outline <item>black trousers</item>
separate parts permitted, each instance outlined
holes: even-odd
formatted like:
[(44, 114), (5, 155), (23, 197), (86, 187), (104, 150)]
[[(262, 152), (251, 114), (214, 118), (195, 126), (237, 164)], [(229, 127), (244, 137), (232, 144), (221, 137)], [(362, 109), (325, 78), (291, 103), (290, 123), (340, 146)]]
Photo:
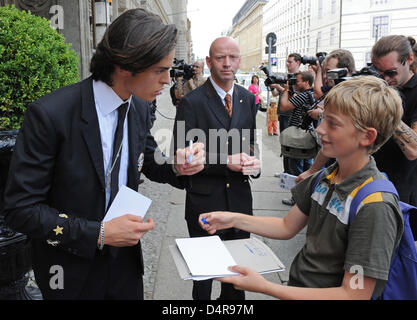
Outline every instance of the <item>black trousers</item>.
[(80, 300), (144, 300), (142, 273), (140, 269), (140, 262), (136, 252), (137, 247), (126, 247), (124, 248), (108, 248), (102, 252), (98, 250), (86, 281), (79, 297)]
[[(209, 280), (197, 281), (193, 281), (193, 287), (192, 296), (194, 300), (211, 300), (212, 286), (213, 280)], [(235, 289), (232, 284), (225, 283), (221, 283), (221, 293), (217, 300), (245, 300), (245, 291)], [(216, 234), (223, 240), (233, 240), (238, 239), (249, 238), (250, 234), (244, 231), (232, 228), (232, 229), (221, 230)], [(187, 224), (190, 237), (197, 237), (208, 236), (209, 234), (204, 230), (196, 223), (197, 217), (194, 222), (187, 221)]]

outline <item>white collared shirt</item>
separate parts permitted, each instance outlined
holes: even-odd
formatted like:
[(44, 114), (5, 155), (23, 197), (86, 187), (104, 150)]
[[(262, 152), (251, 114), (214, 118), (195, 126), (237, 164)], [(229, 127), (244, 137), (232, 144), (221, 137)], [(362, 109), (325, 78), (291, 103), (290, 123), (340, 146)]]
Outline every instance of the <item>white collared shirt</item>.
[[(117, 125), (118, 113), (117, 109), (122, 103), (129, 102), (129, 109), (132, 96), (126, 101), (124, 101), (105, 83), (101, 81), (93, 81), (93, 89), (96, 109), (98, 118), (103, 154), (104, 171), (106, 190), (106, 211), (110, 198), (110, 186), (107, 182), (107, 175), (111, 168), (112, 164), (113, 145), (114, 137)], [(129, 151), (128, 136), (128, 129), (127, 116), (124, 121), (122, 148), (120, 156), (119, 187), (127, 184)]]
[[(210, 80), (213, 86), (217, 93), (220, 97), (224, 106), (225, 106), (225, 98), (227, 93), (230, 94), (231, 97), (233, 97), (234, 86), (234, 82), (231, 89), (227, 92), (226, 92), (216, 84), (212, 78), (213, 77), (209, 77)], [(233, 98), (232, 100), (232, 107), (233, 105)]]

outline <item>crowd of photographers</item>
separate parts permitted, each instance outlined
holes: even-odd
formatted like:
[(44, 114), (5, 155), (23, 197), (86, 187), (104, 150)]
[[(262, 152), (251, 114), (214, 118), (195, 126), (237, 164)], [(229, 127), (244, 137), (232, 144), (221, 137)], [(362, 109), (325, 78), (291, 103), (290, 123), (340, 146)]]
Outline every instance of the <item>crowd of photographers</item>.
[[(321, 120), (323, 112), (323, 102), (326, 95), (335, 85), (352, 77), (373, 76), (383, 79), (390, 85), (397, 89), (403, 101), (404, 113), (401, 125), (394, 136), (380, 149), (374, 155), (380, 170), (386, 173), (399, 191), (401, 200), (417, 206), (417, 188), (413, 182), (417, 177), (417, 77), (413, 74), (417, 73), (417, 62), (413, 60), (417, 52), (416, 41), (410, 37), (394, 35), (381, 38), (374, 46), (372, 50), (372, 62), (357, 72), (352, 52), (344, 49), (337, 49), (329, 53), (321, 52), (317, 53), (315, 57), (302, 56), (297, 53), (291, 53), (288, 57), (286, 65), (288, 73), (284, 76), (272, 75), (264, 65), (260, 68), (266, 75), (265, 84), (275, 98), (277, 96), (281, 149), (283, 158), (284, 172), (290, 174), (298, 176), (298, 182), (321, 168), (334, 162), (334, 159), (329, 159), (320, 154), (320, 140), (314, 132)], [(175, 83), (170, 90), (174, 106), (187, 93), (204, 83), (206, 79), (203, 77), (204, 61), (198, 61), (192, 65), (188, 65), (181, 61), (176, 60), (171, 71), (171, 77)], [(303, 154), (291, 147), (291, 143), (283, 148), (283, 137), (291, 142), (291, 138), (287, 138), (290, 127), (295, 127), (311, 133), (311, 137), (305, 134), (304, 138), (310, 140), (314, 138), (316, 142), (316, 149), (314, 153), (307, 152)], [(283, 204), (294, 205), (293, 199), (283, 199)], [(300, 72), (300, 65), (308, 65), (308, 71)]]
[[(392, 35), (380, 39), (372, 48), (372, 63), (356, 72), (354, 57), (350, 51), (343, 49), (338, 49), (327, 54), (322, 52), (317, 54), (317, 58), (302, 57), (298, 54), (290, 54), (287, 61), (288, 75), (284, 77), (270, 75), (267, 69), (263, 69), (267, 76), (265, 83), (269, 88), (274, 96), (279, 96), (280, 131), (282, 136), (288, 126), (295, 126), (311, 132), (320, 123), (323, 112), (323, 100), (327, 93), (339, 83), (353, 77), (372, 76), (383, 79), (391, 86), (396, 88), (403, 101), (404, 113), (401, 124), (397, 129), (395, 133), (374, 155), (378, 168), (387, 175), (397, 188), (401, 200), (417, 206), (417, 188), (415, 184), (417, 176), (417, 108), (417, 64), (414, 59), (417, 49), (414, 38), (396, 35)], [(320, 139), (317, 139), (318, 153), (313, 163), (311, 158), (299, 156), (293, 159), (284, 155), (284, 172), (298, 176), (297, 181), (301, 181), (335, 160), (324, 157), (320, 151)], [(309, 64), (308, 72), (298, 72), (300, 64)], [(293, 205), (293, 199), (283, 199), (284, 204)], [(313, 77), (315, 85), (311, 86)], [(290, 109), (290, 117), (286, 112)], [(309, 72), (311, 77), (307, 76)]]

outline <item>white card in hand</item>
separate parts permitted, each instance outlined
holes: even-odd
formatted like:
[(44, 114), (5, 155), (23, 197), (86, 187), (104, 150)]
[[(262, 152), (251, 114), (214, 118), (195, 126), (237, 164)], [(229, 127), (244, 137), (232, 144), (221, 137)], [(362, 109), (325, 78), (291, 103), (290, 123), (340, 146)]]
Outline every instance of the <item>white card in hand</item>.
[(118, 217), (128, 214), (139, 216), (143, 218), (148, 210), (151, 204), (152, 200), (129, 188), (123, 185), (122, 185), (119, 190), (109, 209), (106, 214), (103, 221), (106, 222)]
[(281, 173), (279, 176), (279, 187), (282, 189), (289, 190), (293, 188), (296, 184), (296, 182), (295, 181), (297, 177), (296, 176), (285, 173)]

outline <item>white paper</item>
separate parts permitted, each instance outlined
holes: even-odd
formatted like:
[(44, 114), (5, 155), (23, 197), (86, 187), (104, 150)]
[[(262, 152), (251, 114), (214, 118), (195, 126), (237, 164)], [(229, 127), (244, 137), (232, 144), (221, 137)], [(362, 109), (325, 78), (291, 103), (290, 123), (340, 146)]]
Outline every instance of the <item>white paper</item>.
[(201, 237), (180, 239), (176, 239), (176, 243), (193, 277), (205, 277), (207, 276), (214, 277), (229, 276), (238, 274), (228, 270), (228, 267), (236, 265), (235, 261), (221, 240), (218, 236), (209, 236), (207, 237)]
[(139, 216), (143, 218), (148, 210), (152, 202), (152, 200), (129, 188), (123, 185), (122, 185), (119, 190), (108, 211), (103, 221), (105, 222), (124, 215), (129, 214)]
[(279, 176), (279, 186), (281, 189), (290, 190), (296, 185), (295, 179), (296, 181), (297, 176), (292, 175), (285, 173), (281, 173)]

